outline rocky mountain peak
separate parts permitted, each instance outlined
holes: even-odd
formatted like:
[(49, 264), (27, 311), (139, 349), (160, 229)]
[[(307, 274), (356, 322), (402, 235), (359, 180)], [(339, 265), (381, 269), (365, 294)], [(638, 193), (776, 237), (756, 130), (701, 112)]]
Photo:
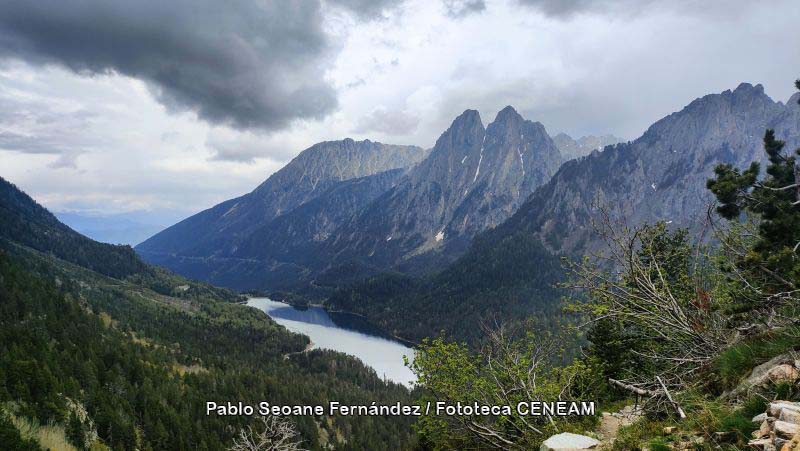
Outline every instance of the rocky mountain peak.
[(500, 110), (497, 115), (495, 119), (494, 123), (502, 124), (510, 122), (523, 122), (524, 118), (511, 106), (509, 105)]

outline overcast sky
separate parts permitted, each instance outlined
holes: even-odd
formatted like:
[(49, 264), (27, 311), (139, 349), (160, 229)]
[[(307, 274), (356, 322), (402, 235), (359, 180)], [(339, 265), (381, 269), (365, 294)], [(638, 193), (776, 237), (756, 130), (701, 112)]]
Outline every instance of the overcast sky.
[(478, 108), (486, 125), (503, 106), (511, 104), (526, 118), (542, 122), (552, 135), (563, 131), (575, 136), (610, 133), (634, 140), (648, 125), (702, 95), (735, 88), (741, 81), (764, 84), (768, 96), (785, 102), (792, 93), (793, 80), (800, 76), (800, 7), (795, 0), (679, 0), (664, 2), (641, 0), (410, 0), (403, 2), (361, 0), (225, 2), (213, 0), (144, 1), (70, 0), (38, 1), (3, 1), (0, 7), (0, 173), (52, 210), (103, 213), (143, 211), (162, 217), (185, 216), (251, 190), (300, 151), (316, 142), (347, 137), (429, 147), (463, 109)]

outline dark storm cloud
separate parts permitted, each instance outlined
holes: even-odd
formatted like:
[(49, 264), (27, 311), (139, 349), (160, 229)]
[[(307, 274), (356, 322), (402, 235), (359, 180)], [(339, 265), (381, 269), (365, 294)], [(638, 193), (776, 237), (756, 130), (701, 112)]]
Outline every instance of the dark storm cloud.
[[(142, 1), (72, 0), (28, 1), (4, 1), (0, 18), (0, 58), (16, 58), (35, 64), (58, 64), (85, 75), (115, 72), (146, 81), (162, 104), (173, 110), (193, 110), (204, 120), (232, 125), (239, 128), (278, 129), (299, 118), (322, 118), (337, 106), (336, 92), (324, 78), (325, 68), (335, 55), (323, 28), (324, 5), (318, 0), (299, 1), (221, 2), (210, 0), (146, 0)], [(329, 3), (350, 9), (360, 17), (373, 16), (394, 3), (338, 0)]]

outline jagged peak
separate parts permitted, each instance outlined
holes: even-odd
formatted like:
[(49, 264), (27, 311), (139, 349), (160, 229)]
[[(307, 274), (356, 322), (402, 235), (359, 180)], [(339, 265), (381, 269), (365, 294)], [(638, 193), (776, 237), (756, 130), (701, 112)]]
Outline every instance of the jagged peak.
[(787, 102), (787, 106), (791, 106), (796, 107), (800, 102), (800, 92), (797, 92), (792, 95)]
[(451, 126), (462, 123), (470, 123), (477, 122), (483, 125), (482, 120), (478, 111), (473, 109), (467, 109), (454, 119)]
[(441, 135), (443, 136), (455, 133), (460, 133), (476, 127), (481, 130), (485, 130), (479, 113), (477, 110), (467, 109), (453, 120), (449, 128)]
[(741, 94), (745, 93), (749, 94), (751, 93), (760, 94), (764, 94), (764, 88), (762, 84), (756, 84), (755, 86), (751, 84), (746, 82), (741, 82), (733, 92), (735, 94)]
[(524, 120), (520, 114), (511, 106), (509, 105), (500, 110), (497, 115), (494, 122), (506, 122), (510, 120), (522, 121)]

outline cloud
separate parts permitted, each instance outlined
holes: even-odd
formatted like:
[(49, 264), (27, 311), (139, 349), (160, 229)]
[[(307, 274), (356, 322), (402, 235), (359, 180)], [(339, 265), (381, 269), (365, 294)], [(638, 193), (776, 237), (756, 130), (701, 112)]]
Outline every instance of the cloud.
[(382, 133), (388, 135), (406, 135), (415, 131), (420, 122), (420, 118), (411, 114), (407, 111), (391, 110), (381, 107), (375, 109), (360, 119), (356, 125), (354, 132), (365, 134), (375, 132)]
[(363, 19), (373, 19), (382, 17), (387, 10), (394, 9), (405, 2), (402, 0), (329, 0), (330, 4), (341, 7), (355, 14)]
[(227, 162), (253, 164), (257, 159), (265, 159), (284, 162), (292, 158), (299, 149), (296, 143), (287, 142), (284, 135), (274, 134), (269, 136), (255, 132), (241, 132), (223, 128), (212, 128), (206, 137), (205, 146), (214, 153), (208, 160), (212, 162)]
[(669, 2), (660, 2), (656, 0), (516, 0), (519, 4), (537, 9), (546, 15), (554, 18), (567, 19), (577, 14), (587, 13), (592, 14), (601, 14), (628, 17), (641, 14), (648, 10), (656, 10), (660, 9), (677, 11), (690, 14), (704, 14), (709, 13), (715, 16), (734, 14), (739, 6), (746, 6), (748, 2), (744, 0), (673, 0)]
[(484, 0), (442, 0), (445, 10), (446, 15), (452, 18), (462, 18), (474, 13), (480, 13), (486, 9), (486, 5)]
[(47, 166), (54, 169), (62, 169), (66, 168), (71, 169), (77, 169), (77, 158), (84, 152), (65, 152), (61, 153), (57, 159)]
[[(132, 2), (99, 0), (59, 0), (32, 2), (25, 0), (5, 1), (0, 19), (0, 58), (14, 58), (37, 64), (56, 64), (85, 75), (118, 73), (145, 81), (158, 100), (170, 110), (191, 110), (208, 122), (228, 124), (238, 128), (281, 129), (296, 119), (320, 119), (337, 108), (337, 93), (325, 77), (326, 66), (335, 58), (335, 50), (324, 30), (324, 7), (320, 1), (246, 1), (221, 4), (214, 0), (148, 0)], [(372, 16), (390, 4), (339, 0), (330, 3), (354, 10), (358, 16)]]

